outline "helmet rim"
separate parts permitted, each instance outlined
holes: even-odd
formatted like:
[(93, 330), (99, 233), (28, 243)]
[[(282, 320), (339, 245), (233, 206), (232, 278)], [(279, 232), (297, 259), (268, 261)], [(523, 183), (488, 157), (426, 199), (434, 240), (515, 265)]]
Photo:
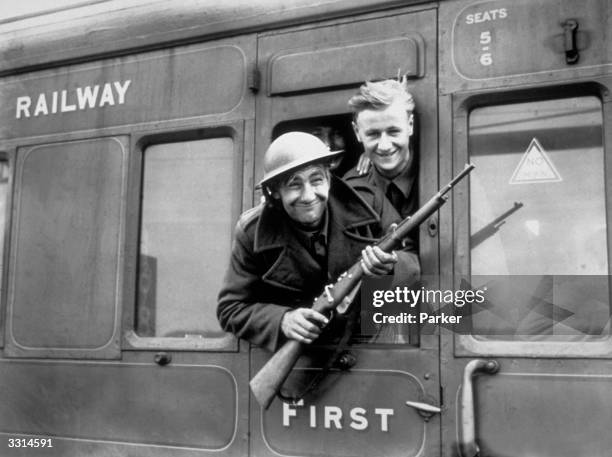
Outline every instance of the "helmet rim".
[[(258, 187), (264, 186), (272, 180), (282, 175), (302, 167), (316, 162), (325, 161), (330, 161), (344, 152), (344, 150), (337, 150), (331, 151), (320, 139), (313, 135), (302, 132), (290, 132), (280, 136), (269, 146), (264, 157), (264, 177), (259, 181)], [(302, 147), (302, 145), (297, 146), (291, 141), (300, 141), (312, 141), (312, 144), (307, 144), (303, 147), (317, 148), (319, 150), (311, 151), (307, 151), (307, 154), (297, 154), (295, 150), (287, 152), (287, 149)], [(294, 159), (279, 166), (268, 162), (283, 159), (282, 154), (289, 155), (294, 155)], [(269, 157), (270, 154), (276, 154), (278, 157)], [(272, 168), (265, 172), (266, 167)]]

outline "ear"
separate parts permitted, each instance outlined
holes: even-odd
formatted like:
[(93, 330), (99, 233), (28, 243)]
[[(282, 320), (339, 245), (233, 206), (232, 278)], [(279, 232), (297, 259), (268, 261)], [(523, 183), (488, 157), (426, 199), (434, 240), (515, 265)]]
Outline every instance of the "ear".
[(408, 119), (408, 130), (409, 136), (412, 136), (414, 128), (414, 117), (413, 113), (410, 113)]
[(352, 121), (351, 124), (357, 140), (360, 144), (362, 142), (359, 133), (359, 129), (355, 121)]
[(278, 199), (280, 198), (280, 193), (279, 195), (278, 191), (273, 190), (271, 187), (265, 186), (262, 190), (265, 196), (266, 194), (267, 198)]

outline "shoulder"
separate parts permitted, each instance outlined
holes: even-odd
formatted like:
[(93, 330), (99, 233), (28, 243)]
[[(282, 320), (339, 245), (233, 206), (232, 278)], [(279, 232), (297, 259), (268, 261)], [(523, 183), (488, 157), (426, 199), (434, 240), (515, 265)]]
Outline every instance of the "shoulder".
[(355, 169), (352, 169), (344, 175), (343, 180), (351, 189), (366, 201), (368, 205), (375, 209), (376, 212), (380, 212), (383, 202), (384, 196), (381, 190), (377, 187), (373, 181), (371, 171), (361, 176)]
[(260, 203), (260, 204), (248, 210), (241, 214), (236, 225), (235, 236), (241, 241), (245, 241), (248, 239), (254, 239), (256, 227), (259, 220), (265, 207), (265, 203)]
[(355, 168), (353, 167), (343, 176), (343, 180), (351, 185), (355, 184), (364, 183), (370, 183), (371, 179), (371, 169), (365, 174), (359, 174)]
[(364, 217), (368, 217), (374, 215), (379, 216), (382, 209), (382, 200), (384, 197), (373, 187), (366, 182), (348, 182), (338, 178), (332, 179), (333, 198), (338, 201), (341, 207), (345, 210)]

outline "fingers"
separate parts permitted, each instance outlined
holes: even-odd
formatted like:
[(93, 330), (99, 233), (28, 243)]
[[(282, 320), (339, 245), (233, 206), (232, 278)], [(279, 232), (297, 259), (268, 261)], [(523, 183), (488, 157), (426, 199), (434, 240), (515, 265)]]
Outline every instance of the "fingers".
[(318, 328), (323, 328), (328, 324), (329, 320), (322, 314), (312, 309), (308, 308), (299, 308), (303, 310), (303, 316), (311, 322), (318, 326)]
[(281, 322), (281, 329), (287, 338), (293, 339), (308, 344), (312, 343), (320, 334), (322, 328), (328, 323), (328, 319), (320, 313), (308, 308), (299, 308), (285, 313)]
[(371, 160), (367, 157), (365, 153), (363, 153), (359, 158), (358, 163), (356, 167), (356, 169), (359, 175), (363, 175), (367, 173), (371, 164)]
[(377, 246), (367, 246), (362, 252), (361, 266), (364, 272), (367, 276), (371, 276), (375, 277), (392, 273), (395, 263), (399, 260), (395, 252), (389, 253), (384, 252)]

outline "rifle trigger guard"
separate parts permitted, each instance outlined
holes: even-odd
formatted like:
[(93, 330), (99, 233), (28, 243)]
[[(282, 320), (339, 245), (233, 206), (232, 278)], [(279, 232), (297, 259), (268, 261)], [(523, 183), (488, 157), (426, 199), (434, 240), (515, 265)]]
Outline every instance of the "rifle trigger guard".
[(328, 303), (334, 303), (334, 298), (331, 293), (331, 288), (332, 290), (333, 286), (329, 284), (325, 286), (324, 290)]

